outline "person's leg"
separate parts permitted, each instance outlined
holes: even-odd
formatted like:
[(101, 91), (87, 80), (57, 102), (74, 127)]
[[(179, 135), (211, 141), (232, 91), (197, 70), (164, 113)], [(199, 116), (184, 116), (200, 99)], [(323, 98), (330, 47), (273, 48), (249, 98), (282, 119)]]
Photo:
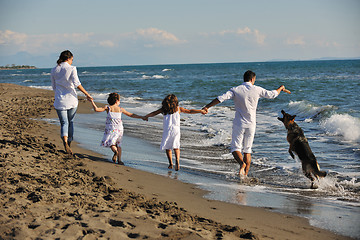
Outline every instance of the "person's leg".
[(243, 157), (240, 151), (233, 151), (232, 154), (234, 158), (240, 165), (239, 175), (246, 175), (245, 169), (247, 164), (244, 162)]
[(246, 175), (245, 172), (246, 164), (243, 159), (243, 157), (241, 153), (243, 144), (244, 132), (244, 128), (243, 130), (240, 126), (234, 125), (233, 126), (232, 130), (232, 134), (231, 151), (234, 158), (239, 164), (240, 166), (239, 175)]
[(246, 166), (245, 169), (245, 174), (247, 177), (250, 168), (251, 162), (251, 153), (244, 153), (244, 161)]
[(68, 143), (71, 143), (73, 141), (74, 129), (74, 122), (73, 122), (77, 109), (78, 108), (73, 108), (68, 110), (67, 109), (68, 126)]
[(68, 124), (67, 111), (65, 110), (56, 110), (60, 123), (61, 129), (61, 138), (65, 137), (64, 136), (68, 137)]
[(166, 153), (169, 163), (168, 169), (172, 169), (173, 167), (172, 157), (172, 153), (171, 149), (166, 149)]
[(180, 170), (180, 166), (179, 162), (180, 156), (180, 149), (174, 149), (175, 156), (176, 160), (176, 164), (175, 169), (176, 171)]
[(61, 136), (65, 150), (68, 154), (72, 154), (72, 152), (68, 144), (68, 133), (69, 125), (68, 121), (67, 110), (56, 110), (58, 115), (61, 127)]
[(118, 146), (117, 145), (117, 149), (118, 155), (117, 154), (118, 160), (118, 164), (123, 165), (124, 165), (124, 164), (121, 159), (122, 152), (122, 148)]
[[(119, 133), (119, 134), (116, 141), (116, 145), (114, 145), (116, 152), (118, 163), (118, 164), (123, 165), (124, 165), (124, 164), (121, 159), (122, 153), (122, 148), (121, 148), (123, 133), (123, 128)], [(114, 151), (114, 155), (113, 159), (115, 157), (115, 153)]]
[(112, 160), (115, 164), (118, 156), (118, 153), (117, 146), (115, 145), (113, 145), (110, 147), (114, 154), (112, 158)]
[(251, 158), (252, 148), (255, 132), (255, 128), (251, 128), (249, 129), (245, 129), (244, 140), (244, 161), (246, 165), (245, 171), (245, 175), (248, 175), (251, 163)]

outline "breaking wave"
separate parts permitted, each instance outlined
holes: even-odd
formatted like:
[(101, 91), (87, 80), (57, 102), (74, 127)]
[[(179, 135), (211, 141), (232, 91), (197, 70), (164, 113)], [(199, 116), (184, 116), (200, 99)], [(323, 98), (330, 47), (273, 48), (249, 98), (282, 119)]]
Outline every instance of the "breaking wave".
[(311, 121), (315, 119), (320, 119), (322, 118), (330, 115), (332, 111), (333, 111), (338, 108), (337, 107), (332, 105), (317, 105), (313, 103), (312, 103), (305, 100), (301, 101), (291, 101), (288, 105), (289, 108), (288, 113), (292, 115), (297, 115), (296, 119), (298, 120), (307, 121)]
[(345, 140), (359, 142), (360, 140), (360, 119), (357, 118), (347, 114), (335, 114), (330, 117), (321, 121), (320, 122), (320, 126), (324, 129), (327, 134), (337, 136), (342, 136)]

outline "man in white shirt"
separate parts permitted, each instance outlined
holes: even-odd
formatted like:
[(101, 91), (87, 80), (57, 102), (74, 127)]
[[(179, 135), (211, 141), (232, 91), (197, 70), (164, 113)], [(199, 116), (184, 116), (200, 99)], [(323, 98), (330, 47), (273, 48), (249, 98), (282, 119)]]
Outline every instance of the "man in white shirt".
[[(256, 74), (249, 70), (244, 73), (244, 83), (236, 87), (231, 88), (230, 90), (214, 99), (213, 101), (206, 105), (203, 109), (207, 111), (211, 107), (216, 105), (226, 100), (233, 99), (235, 107), (235, 118), (233, 122), (231, 150), (234, 158), (240, 165), (239, 175), (247, 176), (250, 168), (251, 160), (252, 146), (255, 133), (256, 123), (256, 111), (259, 98), (264, 98), (273, 99), (277, 97), (281, 91), (282, 91), (286, 88), (282, 85), (276, 90), (270, 91), (258, 86), (254, 85), (256, 78)], [(245, 153), (243, 158), (241, 152)]]

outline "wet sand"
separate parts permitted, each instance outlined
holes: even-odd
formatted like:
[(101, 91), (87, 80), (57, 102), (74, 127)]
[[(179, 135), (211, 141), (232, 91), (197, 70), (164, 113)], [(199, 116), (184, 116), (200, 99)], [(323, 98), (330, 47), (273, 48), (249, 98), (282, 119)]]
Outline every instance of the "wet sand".
[[(193, 185), (150, 173), (111, 163), (101, 155), (78, 147), (74, 142), (72, 148), (75, 155), (71, 157), (65, 153), (59, 135), (59, 127), (35, 119), (57, 117), (53, 107), (53, 92), (10, 84), (0, 84), (0, 164), (1, 168), (0, 181), (0, 239), (128, 239), (293, 239), (351, 239), (325, 230), (310, 226), (307, 220), (303, 218), (271, 212), (266, 209), (236, 205), (203, 198), (204, 192)], [(91, 113), (90, 103), (81, 100), (78, 113)]]

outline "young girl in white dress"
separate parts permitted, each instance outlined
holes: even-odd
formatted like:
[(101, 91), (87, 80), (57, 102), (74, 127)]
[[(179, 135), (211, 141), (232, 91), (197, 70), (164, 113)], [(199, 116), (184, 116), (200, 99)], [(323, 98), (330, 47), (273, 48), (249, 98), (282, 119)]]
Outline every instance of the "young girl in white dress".
[(123, 108), (119, 106), (120, 102), (120, 95), (116, 93), (110, 93), (107, 100), (109, 104), (104, 107), (97, 107), (92, 99), (91, 102), (95, 112), (102, 112), (107, 111), (106, 125), (104, 135), (100, 146), (110, 147), (114, 154), (112, 158), (113, 162), (116, 163), (116, 159), (119, 164), (123, 165), (124, 164), (121, 160), (121, 145), (123, 134), (123, 126), (121, 117), (122, 113), (130, 117), (135, 118), (139, 118), (144, 120), (148, 120), (144, 116), (140, 116), (136, 114), (131, 113), (127, 111)]
[(155, 116), (161, 113), (163, 114), (163, 130), (162, 141), (160, 147), (161, 150), (166, 150), (166, 153), (169, 163), (168, 169), (172, 169), (173, 167), (172, 154), (172, 150), (174, 150), (176, 161), (175, 169), (177, 172), (180, 168), (179, 160), (180, 156), (180, 113), (184, 113), (193, 114), (200, 113), (204, 114), (208, 113), (205, 110), (187, 109), (179, 107), (178, 98), (173, 94), (169, 94), (171, 95), (166, 96), (162, 102), (162, 107), (159, 109), (146, 115), (146, 118)]

